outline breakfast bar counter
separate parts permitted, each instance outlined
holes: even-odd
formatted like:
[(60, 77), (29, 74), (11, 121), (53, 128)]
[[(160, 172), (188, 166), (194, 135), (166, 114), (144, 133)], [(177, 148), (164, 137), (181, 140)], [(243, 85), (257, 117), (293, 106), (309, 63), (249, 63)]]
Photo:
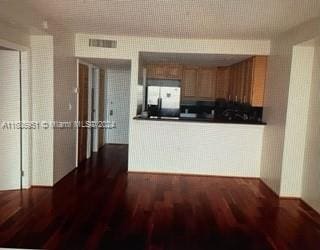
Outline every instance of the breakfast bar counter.
[(211, 123), (218, 123), (237, 124), (256, 125), (266, 125), (266, 123), (261, 121), (249, 120), (230, 120), (222, 118), (210, 118), (190, 117), (147, 117), (137, 116), (132, 119), (137, 120), (152, 121), (156, 121), (183, 122), (192, 122)]
[(136, 117), (130, 121), (131, 125), (131, 129), (129, 135), (129, 143), (134, 146), (129, 147), (129, 158), (128, 171), (139, 172), (162, 173), (171, 173), (201, 175), (236, 176), (243, 177), (259, 177), (263, 137), (265, 127), (262, 123), (257, 124), (239, 123), (232, 122), (193, 118), (172, 119), (168, 118), (159, 119)]

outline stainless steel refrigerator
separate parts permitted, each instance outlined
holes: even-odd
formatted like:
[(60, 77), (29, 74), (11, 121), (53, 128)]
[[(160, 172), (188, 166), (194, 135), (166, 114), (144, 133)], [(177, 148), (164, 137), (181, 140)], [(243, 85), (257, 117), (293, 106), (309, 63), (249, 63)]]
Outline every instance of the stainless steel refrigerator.
[(156, 80), (148, 81), (147, 94), (147, 105), (149, 109), (157, 110), (157, 116), (166, 117), (178, 117), (180, 112), (180, 98), (181, 92), (180, 85), (180, 81)]

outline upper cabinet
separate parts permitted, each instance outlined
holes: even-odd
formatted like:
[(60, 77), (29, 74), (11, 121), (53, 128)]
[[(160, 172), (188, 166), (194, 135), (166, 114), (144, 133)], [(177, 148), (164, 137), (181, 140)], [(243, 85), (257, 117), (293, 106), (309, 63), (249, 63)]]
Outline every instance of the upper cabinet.
[(166, 74), (167, 78), (172, 79), (176, 79), (181, 80), (182, 78), (182, 72), (183, 66), (181, 65), (167, 65)]
[(251, 98), (252, 94), (251, 92), (252, 84), (253, 66), (253, 60), (251, 57), (250, 59), (245, 61), (244, 64), (244, 83), (243, 98), (243, 102), (246, 103), (251, 103)]
[(196, 98), (197, 94), (197, 86), (198, 76), (198, 72), (196, 68), (185, 68), (183, 71), (182, 89), (182, 99), (191, 98)]
[(216, 68), (201, 68), (203, 67), (189, 68), (188, 67), (183, 69), (182, 92), (182, 99), (210, 100), (214, 100), (215, 98), (216, 86), (215, 88), (216, 82), (216, 75), (217, 71)]
[(264, 94), (266, 77), (267, 67), (267, 57), (265, 56), (257, 56), (253, 58), (252, 76), (251, 89), (251, 100), (250, 102), (252, 106), (262, 107), (264, 102)]
[(264, 95), (264, 89), (266, 77), (267, 67), (267, 56), (254, 56), (242, 62), (230, 66), (230, 75), (228, 95), (228, 100), (244, 103), (249, 103), (253, 106), (258, 107), (263, 107)]
[(215, 98), (218, 99), (223, 99), (228, 100), (229, 98), (229, 91), (230, 73), (230, 67), (218, 67), (216, 73), (216, 83)]
[(267, 56), (254, 56), (243, 61), (230, 66), (218, 67), (210, 67), (186, 66), (175, 64), (159, 64), (147, 65), (147, 79), (153, 79), (176, 80), (181, 80), (181, 100), (201, 100), (212, 101), (218, 99), (224, 99), (228, 101), (232, 101), (242, 103), (248, 103), (255, 107), (263, 107), (264, 95), (264, 90), (267, 68)]
[(206, 69), (200, 68), (198, 71), (198, 91), (197, 95), (199, 98), (208, 99), (213, 99), (215, 98), (215, 94), (216, 74), (216, 69)]
[(182, 78), (182, 65), (170, 64), (153, 64), (147, 66), (147, 78), (150, 79), (160, 79), (177, 80), (181, 80)]

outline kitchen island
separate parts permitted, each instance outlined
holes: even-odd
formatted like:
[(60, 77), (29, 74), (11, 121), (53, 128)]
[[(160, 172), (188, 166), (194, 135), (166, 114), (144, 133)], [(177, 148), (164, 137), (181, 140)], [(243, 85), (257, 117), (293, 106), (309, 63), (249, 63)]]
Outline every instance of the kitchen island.
[(130, 145), (134, 145), (134, 147), (129, 147), (129, 172), (171, 173), (201, 175), (235, 176), (248, 177), (259, 177), (263, 135), (265, 124), (259, 123), (254, 124), (229, 122), (224, 122), (212, 119), (187, 118), (169, 119), (159, 119), (136, 117), (131, 120)]

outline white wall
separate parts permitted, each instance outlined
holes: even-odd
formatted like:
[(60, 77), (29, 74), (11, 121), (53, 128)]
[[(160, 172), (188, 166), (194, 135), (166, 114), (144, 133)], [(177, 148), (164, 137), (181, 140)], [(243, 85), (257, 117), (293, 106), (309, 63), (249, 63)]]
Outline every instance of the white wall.
[(293, 47), (290, 80), (288, 97), (287, 114), (285, 132), (281, 178), (281, 184), (280, 195), (290, 197), (300, 197), (301, 195), (303, 165), (304, 159), (305, 141), (308, 113), (308, 107), (312, 77), (313, 58), (314, 48), (310, 47), (298, 45)]
[(249, 125), (187, 122), (161, 121), (148, 121), (136, 120), (132, 125), (134, 148), (131, 144), (131, 152), (129, 156), (129, 171), (194, 174), (211, 175), (231, 176), (254, 177), (260, 177), (260, 171), (261, 149), (264, 125)]
[[(144, 37), (122, 36), (111, 36), (99, 34), (86, 34), (78, 33), (76, 36), (76, 41), (75, 54), (79, 57), (104, 58), (125, 59), (132, 59), (138, 57), (138, 52), (141, 51), (149, 52), (186, 53), (209, 53), (254, 55), (268, 55), (270, 52), (270, 41), (266, 40), (242, 40), (220, 39), (210, 40), (188, 39), (174, 39), (166, 38)], [(99, 39), (106, 39), (117, 40), (117, 48), (110, 48), (106, 49), (93, 47), (89, 47), (88, 42), (90, 38)]]
[[(31, 36), (31, 48), (32, 70), (32, 119), (35, 121), (54, 121), (54, 76), (53, 57), (54, 49), (52, 36)], [(53, 185), (53, 150), (54, 134), (52, 129), (38, 129), (33, 131), (32, 142), (33, 155), (32, 156), (33, 161), (32, 174), (32, 185), (40, 185), (49, 186)]]
[(312, 79), (310, 96), (309, 109), (307, 121), (307, 129), (305, 145), (306, 145), (305, 152), (303, 172), (302, 185), (302, 199), (304, 200), (314, 208), (320, 213), (320, 145), (320, 40), (319, 38), (315, 41), (314, 48), (314, 59)]
[[(287, 116), (287, 109), (292, 57), (293, 46), (316, 37), (320, 33), (319, 25), (320, 19), (314, 19), (280, 35), (271, 41), (271, 51), (269, 59), (267, 80), (265, 90), (264, 113), (264, 119), (268, 124), (265, 129), (263, 142), (261, 172), (261, 177), (267, 185), (273, 189), (276, 193), (280, 194), (281, 184), (282, 165), (285, 136), (286, 121), (291, 118)], [(293, 166), (290, 171), (294, 172), (295, 170)], [(286, 195), (284, 192), (282, 195)]]
[[(115, 122), (116, 127), (111, 129), (107, 129), (105, 133), (105, 143), (124, 144), (128, 144), (129, 136), (129, 122), (130, 100), (130, 85), (131, 71), (130, 66), (110, 66), (106, 68), (105, 101), (105, 113), (106, 121)], [(111, 110), (113, 111), (113, 115), (109, 115)]]
[[(64, 33), (61, 29), (53, 30), (54, 36), (53, 40), (54, 44), (54, 121), (73, 121), (77, 120), (77, 95), (74, 91), (77, 85), (77, 64), (76, 59), (74, 56), (74, 36), (70, 33)], [(76, 164), (75, 160), (76, 158), (76, 135), (77, 131), (74, 127), (73, 129), (54, 129), (54, 154), (53, 158), (54, 160), (53, 183), (57, 182), (63, 177), (75, 168)]]
[[(32, 66), (32, 98), (33, 104), (32, 119), (36, 121), (72, 121), (76, 120), (76, 94), (74, 90), (76, 86), (76, 60), (73, 55), (74, 36), (57, 31), (54, 31), (55, 36), (31, 36)], [(32, 183), (34, 185), (52, 186), (76, 166), (75, 160), (76, 146), (76, 129), (40, 129), (33, 131), (32, 146), (33, 144), (33, 160)]]

